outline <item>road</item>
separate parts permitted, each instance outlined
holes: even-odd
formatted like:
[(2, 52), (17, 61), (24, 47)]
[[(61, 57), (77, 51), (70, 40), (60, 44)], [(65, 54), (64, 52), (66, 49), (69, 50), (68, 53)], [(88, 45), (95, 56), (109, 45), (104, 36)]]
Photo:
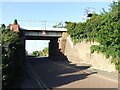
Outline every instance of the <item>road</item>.
[(20, 87), (23, 88), (55, 88), (117, 88), (118, 86), (117, 82), (111, 81), (107, 79), (99, 77), (96, 74), (96, 72), (88, 72), (85, 70), (89, 67), (86, 68), (86, 67), (75, 66), (77, 67), (67, 66), (58, 62), (52, 61), (50, 59), (46, 58), (42, 58), (28, 57), (26, 61), (27, 66), (27, 70), (28, 74), (27, 73), (26, 78), (23, 83), (22, 83)]

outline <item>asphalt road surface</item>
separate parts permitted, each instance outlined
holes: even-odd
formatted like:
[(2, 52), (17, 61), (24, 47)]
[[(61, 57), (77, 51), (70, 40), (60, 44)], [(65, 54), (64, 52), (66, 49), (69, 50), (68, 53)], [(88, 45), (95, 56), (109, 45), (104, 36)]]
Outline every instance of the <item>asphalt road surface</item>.
[(97, 72), (87, 72), (86, 69), (88, 68), (84, 67), (80, 67), (80, 66), (75, 68), (73, 67), (67, 66), (63, 64), (59, 63), (55, 61), (52, 61), (48, 58), (42, 58), (28, 57), (26, 61), (26, 66), (27, 74), (24, 81), (20, 86), (22, 88), (116, 88), (118, 87), (118, 83), (110, 80), (99, 77), (96, 75), (94, 74)]

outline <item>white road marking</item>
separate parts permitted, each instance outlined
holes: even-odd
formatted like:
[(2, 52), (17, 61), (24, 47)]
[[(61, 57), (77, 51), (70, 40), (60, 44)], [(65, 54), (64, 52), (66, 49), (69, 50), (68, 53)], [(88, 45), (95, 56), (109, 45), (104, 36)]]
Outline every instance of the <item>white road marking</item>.
[(41, 88), (47, 88), (47, 87), (43, 82), (35, 71), (29, 63), (27, 61), (28, 66), (30, 69), (36, 81), (40, 87)]

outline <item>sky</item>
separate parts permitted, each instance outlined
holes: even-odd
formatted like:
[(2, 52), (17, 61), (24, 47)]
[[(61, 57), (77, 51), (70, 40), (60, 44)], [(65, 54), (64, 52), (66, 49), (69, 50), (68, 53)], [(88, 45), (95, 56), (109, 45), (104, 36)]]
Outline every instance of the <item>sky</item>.
[(73, 3), (69, 2), (3, 2), (2, 5), (2, 22), (7, 24), (12, 23), (13, 23), (14, 19), (21, 20), (37, 20), (44, 21), (44, 20), (49, 22), (50, 21), (72, 21), (79, 22), (83, 20), (82, 17), (84, 14), (85, 9), (89, 7), (93, 9), (95, 12), (100, 13), (101, 10), (102, 12), (102, 8), (105, 8), (107, 10), (109, 7), (110, 2), (71, 2)]
[[(38, 27), (44, 25), (40, 22), (43, 21), (47, 21), (47, 25), (49, 26), (49, 24), (54, 25), (57, 23), (55, 22), (63, 22), (67, 21), (76, 22), (81, 22), (86, 21), (83, 18), (85, 10), (85, 9), (89, 7), (90, 9), (99, 14), (102, 12), (102, 8), (104, 8), (107, 12), (110, 7), (109, 6), (111, 2), (1, 2), (0, 5), (2, 5), (2, 10), (0, 10), (2, 14), (0, 14), (2, 18), (0, 21), (0, 23), (4, 23), (6, 25), (10, 24), (14, 22), (14, 19), (17, 19), (19, 24), (20, 24), (20, 27), (25, 26), (29, 26), (33, 25), (34, 27)], [(33, 51), (38, 50), (38, 51), (43, 49), (44, 47), (48, 47), (48, 42), (50, 41), (39, 41), (35, 40), (37, 41), (26, 41), (26, 49), (30, 54)]]
[(42, 51), (44, 48), (50, 46), (48, 45), (50, 41), (48, 40), (43, 41), (45, 40), (26, 40), (26, 49), (30, 55), (32, 52), (37, 50), (38, 51)]

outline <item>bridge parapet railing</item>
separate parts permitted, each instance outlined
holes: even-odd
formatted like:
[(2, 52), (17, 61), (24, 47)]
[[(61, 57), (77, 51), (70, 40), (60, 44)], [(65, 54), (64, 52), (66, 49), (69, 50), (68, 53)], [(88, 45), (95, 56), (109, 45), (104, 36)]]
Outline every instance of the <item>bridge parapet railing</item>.
[(59, 28), (64, 28), (65, 24), (63, 21), (50, 21), (42, 20), (44, 21), (40, 20), (18, 20), (18, 25), (19, 23), (20, 27), (38, 27), (42, 29), (51, 28), (56, 28), (54, 27)]

